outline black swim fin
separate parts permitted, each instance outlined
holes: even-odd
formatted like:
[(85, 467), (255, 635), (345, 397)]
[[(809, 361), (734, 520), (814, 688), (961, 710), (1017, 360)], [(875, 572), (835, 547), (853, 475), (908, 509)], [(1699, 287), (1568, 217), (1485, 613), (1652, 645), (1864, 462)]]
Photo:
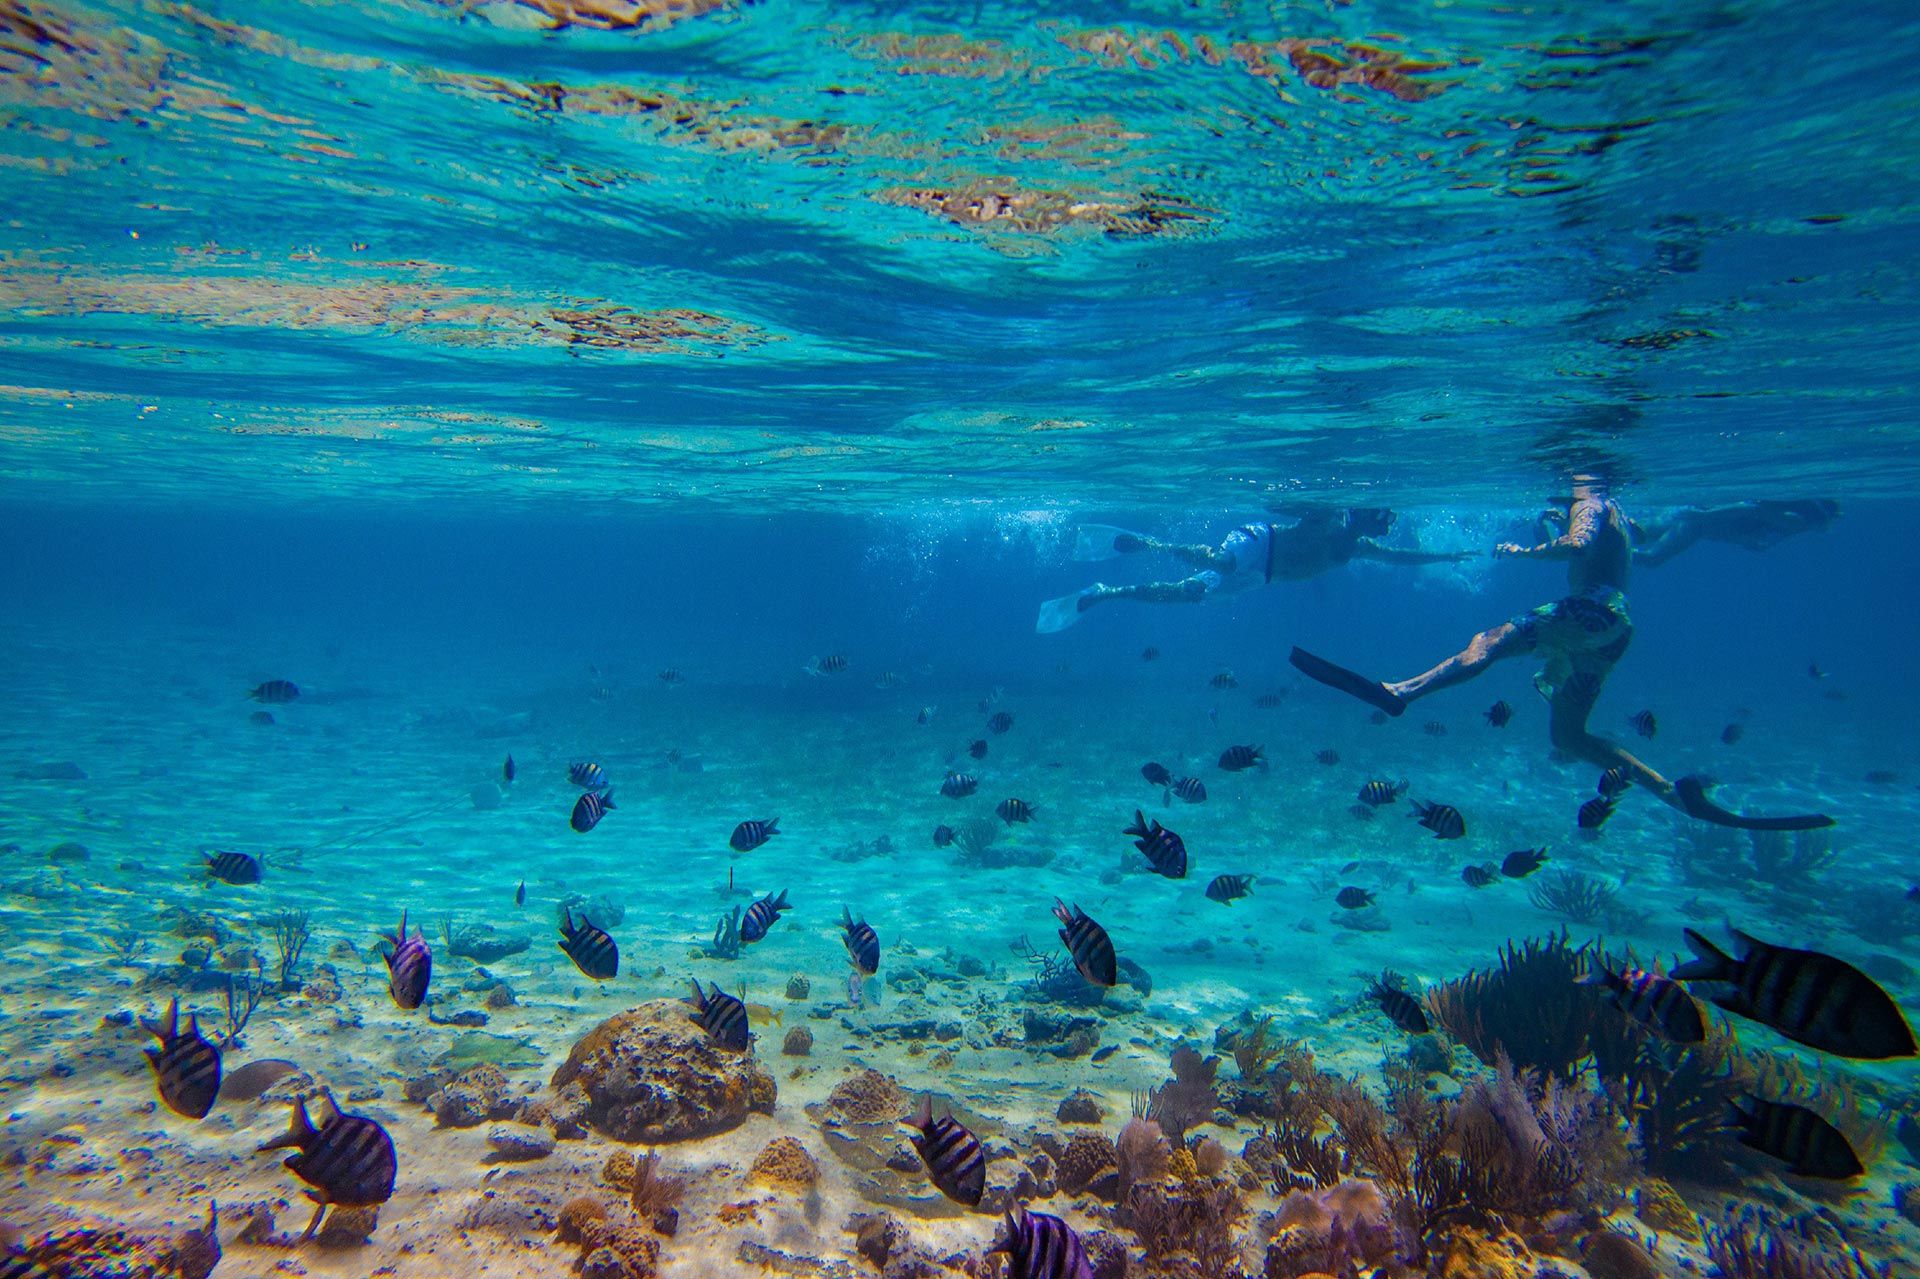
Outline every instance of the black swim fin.
[(1749, 830), (1793, 831), (1826, 828), (1836, 824), (1834, 819), (1824, 814), (1810, 814), (1779, 817), (1750, 817), (1730, 812), (1706, 798), (1702, 777), (1688, 775), (1675, 780), (1674, 786), (1684, 811), (1697, 819), (1718, 825)]
[(1399, 717), (1407, 708), (1408, 703), (1381, 684), (1310, 653), (1295, 646), (1290, 653), (1290, 663), (1311, 679), (1364, 701), (1391, 716)]

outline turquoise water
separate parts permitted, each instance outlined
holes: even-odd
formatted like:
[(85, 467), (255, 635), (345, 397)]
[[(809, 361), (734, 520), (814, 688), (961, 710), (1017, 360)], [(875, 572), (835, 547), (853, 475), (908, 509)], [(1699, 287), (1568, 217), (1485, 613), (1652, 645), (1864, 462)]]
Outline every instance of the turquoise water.
[[(1848, 1061), (1707, 1005), (1720, 1080), (1603, 1010), (1671, 1075), (1655, 1094), (1709, 1116), (1677, 1151), (1598, 1056), (1567, 1066), (1592, 1121), (1519, 1120), (1486, 1041), (1440, 1011), (1449, 985), (1531, 938), (1672, 968), (1692, 927), (1725, 946), (1729, 927), (1856, 964), (1912, 1019), (1917, 1006), (1915, 561), (1904, 503), (1916, 465), (1915, 13), (1906, 5), (1608, 5), (685, 6), (684, 18), (621, 26), (626, 3), (0, 4), (0, 709), (0, 1220), (56, 1274), (127, 1273), (53, 1253), (81, 1225), (175, 1235), (221, 1206), (219, 1275), (977, 1274), (1011, 1204), (1063, 1219), (1111, 1276), (1702, 1274), (1744, 1279), (1726, 1216), (1762, 1208), (1804, 1261), (1915, 1273), (1920, 1127), (1914, 1060)], [(1597, 835), (1575, 826), (1598, 769), (1553, 751), (1528, 655), (1382, 723), (1288, 664), (1296, 644), (1376, 676), (1409, 676), (1568, 589), (1563, 566), (1495, 558), (1580, 471), (1601, 474), (1636, 520), (1756, 499), (1833, 499), (1839, 519), (1760, 552), (1708, 540), (1630, 581), (1634, 636), (1590, 720), (1668, 777), (1704, 776), (1734, 812), (1831, 814), (1832, 830), (1775, 840), (1695, 822), (1636, 787)], [(775, 1101), (655, 1150), (686, 1186), (670, 1233), (603, 1171), (634, 1137), (603, 1117), (570, 1127), (554, 1073), (603, 1019), (685, 995), (694, 978), (744, 997)], [(1430, 567), (1361, 561), (1193, 606), (1106, 602), (1060, 634), (1035, 634), (1042, 601), (1192, 572), (1168, 556), (1075, 557), (1090, 522), (1212, 547), (1238, 524), (1390, 504), (1389, 548), (1461, 555)], [(286, 1131), (290, 1100), (328, 1095), (391, 1133), (399, 1172), (375, 1223), (304, 1240), (305, 1186), (258, 1146)], [(1338, 1106), (1302, 1117), (1287, 1097), (1404, 1088), (1408, 1072), (1452, 1119), (1431, 1159), (1481, 1160), (1501, 1189), (1439, 1216)], [(251, 987), (260, 1002), (225, 1063), (288, 1060), (296, 1072), (195, 1120), (158, 1104), (138, 1025), (178, 998), (216, 1040)], [(1183, 1126), (1196, 1160), (1126, 1189), (1063, 1175), (1168, 1082), (1180, 1044), (1221, 1058), (1213, 1101)], [(1276, 1163), (1257, 1135), (1303, 1122), (1391, 1204), (1391, 1242), (1330, 1258), (1304, 1157)], [(1837, 1183), (1799, 1175), (1723, 1130), (1725, 1095), (1745, 1090), (1835, 1121), (1867, 1169)], [(929, 1091), (975, 1126), (991, 1160), (984, 1211), (943, 1200), (887, 1120)], [(1084, 906), (1138, 973), (1100, 999), (1065, 966), (1053, 899)], [(378, 945), (406, 911), (435, 949), (429, 1007), (396, 1007)], [(593, 983), (557, 949), (559, 911), (584, 906), (619, 944), (620, 976)], [(509, 1096), (484, 1123), (448, 1122), (450, 1088), (477, 1056), (499, 1061)], [(794, 909), (738, 956), (714, 953), (718, 920), (783, 888)], [(1410, 1038), (1364, 995), (1385, 969), (1427, 995), (1437, 1034)], [(1188, 876), (1156, 877), (1122, 833), (1137, 809), (1185, 838)], [(570, 762), (603, 764), (617, 807), (578, 834)], [(647, 1069), (729, 1071), (680, 1012), (649, 1006), (686, 1036)], [(881, 971), (850, 991), (842, 907), (879, 930)], [(1583, 1175), (1520, 1204), (1536, 1130)], [(1564, 980), (1516, 1002), (1553, 1021), (1601, 1015)], [(1474, 889), (1461, 871), (1544, 845), (1544, 870)], [(624, 1232), (625, 1261), (562, 1221), (583, 1196)], [(751, 1171), (783, 1137), (818, 1163), (806, 1185)], [(1407, 814), (1409, 799), (1457, 807), (1467, 836), (1437, 841)], [(869, 1066), (896, 1081), (863, 1128), (844, 1083)], [(895, 1214), (891, 1270), (862, 1251), (856, 1214)], [(260, 884), (210, 882), (207, 853), (263, 857)], [(273, 928), (291, 911), (312, 931), (283, 984)], [(1148, 760), (1207, 785), (1192, 805), (1141, 779)], [(1353, 811), (1362, 782), (1408, 780), (1406, 795), (1367, 818)], [(750, 853), (727, 847), (736, 822), (779, 816), (780, 835)], [(978, 858), (932, 838), (973, 818), (995, 836)], [(1283, 1059), (1235, 1060), (1259, 1017)], [(1219, 874), (1255, 876), (1231, 907), (1204, 895)], [(1223, 771), (1230, 745), (1262, 746), (1264, 768)], [(1153, 1226), (1167, 1203), (1188, 1205), (1188, 1238)], [(1059, 1114), (1075, 1088), (1094, 1095), (1096, 1124)], [(279, 678), (301, 696), (263, 705), (247, 691)], [(1580, 883), (1604, 899), (1581, 910), (1549, 897)], [(978, 776), (968, 799), (938, 793), (951, 770)], [(1475, 1144), (1497, 1117), (1508, 1163)], [(455, 956), (483, 932), (509, 953)], [(1409, 1143), (1418, 1107), (1391, 1093)]]

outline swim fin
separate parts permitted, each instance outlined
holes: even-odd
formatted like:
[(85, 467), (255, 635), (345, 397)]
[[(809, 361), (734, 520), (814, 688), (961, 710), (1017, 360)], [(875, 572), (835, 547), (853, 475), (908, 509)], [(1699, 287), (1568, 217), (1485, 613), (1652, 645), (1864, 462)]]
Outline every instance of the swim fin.
[(1085, 598), (1104, 589), (1101, 585), (1095, 584), (1073, 594), (1046, 601), (1040, 607), (1035, 629), (1038, 634), (1049, 634), (1063, 631), (1078, 621), (1083, 610), (1082, 603)]
[(1131, 550), (1143, 549), (1144, 536), (1118, 527), (1093, 524), (1078, 526), (1073, 559), (1080, 562), (1098, 562), (1114, 558)]
[(1674, 786), (1684, 811), (1697, 819), (1718, 825), (1749, 830), (1794, 831), (1827, 828), (1836, 824), (1834, 819), (1824, 814), (1810, 814), (1779, 817), (1750, 817), (1734, 813), (1719, 806), (1706, 797), (1703, 778), (1690, 775), (1676, 779)]
[(1399, 717), (1406, 710), (1408, 703), (1383, 685), (1296, 647), (1290, 653), (1290, 663), (1311, 679), (1360, 699), (1391, 716)]

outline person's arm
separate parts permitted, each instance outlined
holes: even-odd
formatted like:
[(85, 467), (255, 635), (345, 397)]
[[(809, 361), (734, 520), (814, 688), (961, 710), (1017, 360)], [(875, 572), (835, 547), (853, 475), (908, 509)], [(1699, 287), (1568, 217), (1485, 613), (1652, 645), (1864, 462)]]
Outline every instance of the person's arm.
[(1357, 542), (1353, 557), (1381, 562), (1416, 565), (1440, 563), (1460, 563), (1475, 557), (1473, 552), (1429, 552), (1380, 546), (1369, 539), (1362, 538)]
[(1657, 567), (1667, 562), (1698, 541), (1701, 535), (1701, 521), (1696, 511), (1682, 511), (1666, 523), (1642, 528), (1634, 541), (1633, 559), (1636, 564), (1651, 567)]
[(1507, 542), (1497, 545), (1494, 550), (1495, 557), (1517, 557), (1562, 560), (1573, 558), (1588, 549), (1596, 540), (1605, 517), (1605, 507), (1597, 502), (1586, 502), (1576, 507), (1571, 515), (1567, 531), (1555, 539), (1530, 547)]

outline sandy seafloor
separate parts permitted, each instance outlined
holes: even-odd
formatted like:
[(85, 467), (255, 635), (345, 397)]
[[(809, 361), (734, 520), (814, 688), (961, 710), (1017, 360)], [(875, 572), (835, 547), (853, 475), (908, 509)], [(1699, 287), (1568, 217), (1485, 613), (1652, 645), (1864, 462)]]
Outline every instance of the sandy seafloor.
[[(854, 1257), (841, 1222), (864, 1205), (803, 1111), (859, 1065), (954, 1096), (1011, 1124), (1053, 1126), (1057, 1102), (1076, 1086), (1100, 1095), (1110, 1136), (1182, 1038), (1206, 1047), (1217, 1024), (1253, 1009), (1340, 1071), (1369, 1073), (1402, 1038), (1359, 992), (1384, 967), (1425, 985), (1491, 962), (1502, 939), (1542, 935), (1560, 922), (1528, 904), (1525, 884), (1467, 889), (1458, 870), (1528, 845), (1624, 885), (1609, 945), (1670, 956), (1685, 922), (1722, 937), (1724, 922), (1874, 960), (1896, 997), (1913, 1007), (1913, 906), (1876, 852), (1911, 838), (1913, 780), (1865, 781), (1901, 749), (1801, 732), (1787, 712), (1714, 760), (1717, 775), (1744, 799), (1845, 810), (1841, 883), (1875, 891), (1704, 897), (1674, 874), (1675, 818), (1653, 801), (1630, 797), (1599, 840), (1574, 839), (1570, 815), (1592, 778), (1545, 758), (1543, 708), (1503, 685), (1433, 700), (1390, 728), (1295, 682), (1278, 661), (1226, 693), (1206, 688), (1204, 665), (1171, 666), (1163, 688), (1080, 685), (1068, 671), (1003, 693), (1016, 724), (977, 766), (959, 754), (980, 731), (979, 687), (873, 687), (873, 671), (759, 688), (723, 685), (704, 673), (669, 689), (647, 669), (563, 669), (537, 677), (427, 650), (357, 671), (351, 653), (272, 671), (216, 632), (167, 631), (111, 644), (11, 623), (1, 640), (0, 792), (0, 1109), (0, 1218), (30, 1233), (80, 1213), (185, 1229), (210, 1203), (284, 1202), (278, 1227), (297, 1232), (308, 1215), (298, 1184), (256, 1145), (285, 1129), (284, 1104), (224, 1103), (198, 1123), (156, 1107), (138, 1032), (103, 1019), (161, 1013), (169, 991), (142, 981), (185, 945), (164, 930), (168, 907), (210, 912), (273, 963), (270, 917), (286, 907), (311, 910), (314, 936), (300, 971), (333, 965), (343, 992), (330, 1004), (293, 993), (266, 1001), (228, 1062), (289, 1057), (394, 1135), (400, 1183), (369, 1243), (345, 1249), (230, 1244), (218, 1274), (550, 1276), (572, 1267), (577, 1251), (534, 1229), (473, 1225), (486, 1195), (554, 1204), (595, 1188), (612, 1143), (593, 1135), (534, 1163), (490, 1163), (485, 1128), (444, 1130), (402, 1093), (462, 1032), (394, 1007), (372, 943), (407, 908), (435, 942), (438, 1010), (481, 1007), (474, 965), (445, 953), (440, 921), (483, 922), (532, 938), (531, 949), (488, 966), (519, 1002), (489, 1013), (488, 1033), (525, 1039), (540, 1062), (508, 1071), (517, 1088), (536, 1092), (587, 1028), (643, 998), (683, 995), (689, 976), (717, 981), (782, 1014), (756, 1044), (779, 1083), (778, 1109), (718, 1138), (662, 1148), (669, 1167), (694, 1179), (663, 1274), (758, 1273), (735, 1260), (741, 1238), (827, 1259)], [(993, 1016), (1016, 1026), (1028, 967), (1011, 949), (1019, 937), (1057, 950), (1048, 906), (1056, 894), (1083, 905), (1153, 977), (1152, 997), (1101, 1033), (1119, 1051), (1098, 1065), (981, 1044)], [(849, 1011), (838, 922), (843, 902), (877, 926), (890, 965), (975, 956), (989, 975)], [(931, 828), (1012, 794), (1040, 810), (1012, 839), (1055, 852), (1041, 869), (967, 870), (928, 840)], [(1890, 1207), (1894, 1186), (1920, 1179), (1912, 1153), (1893, 1141), (1855, 1193), (1825, 1199), (1881, 1258), (1920, 1257), (1920, 1231)], [(556, 949), (552, 903), (570, 891), (623, 903), (621, 976), (588, 983)], [(730, 868), (746, 891), (790, 890), (795, 909), (737, 962), (701, 958)], [(1470, 837), (1437, 843), (1395, 806), (1364, 822), (1348, 811), (1362, 780), (1410, 777), (1412, 794), (1461, 808)], [(752, 1156), (776, 1135), (797, 1136), (821, 1161), (815, 1201), (746, 1184)], [(1119, 832), (1137, 805), (1183, 833), (1195, 866), (1179, 885), (1148, 875)], [(923, 1011), (967, 1028), (946, 1069), (899, 1042), (866, 1043), (861, 1026)], [(586, 836), (567, 829), (569, 758), (597, 758), (612, 776), (619, 809)], [(261, 886), (210, 885), (199, 870), (202, 848), (270, 850)], [(1148, 757), (1206, 779), (1208, 803), (1165, 807), (1136, 771)], [(913, 1223), (917, 1238), (941, 1254), (984, 1247), (995, 1223), (985, 1216)], [(1334, 886), (1375, 886), (1389, 929), (1364, 933), (1335, 925)], [(256, 726), (244, 689), (276, 674), (298, 677), (309, 696)], [(1746, 1198), (1805, 1208), (1804, 1190), (1753, 1158)], [(782, 835), (744, 857), (725, 847), (735, 821), (779, 815)], [(1711, 742), (1719, 712), (1666, 711), (1665, 740)], [(1201, 893), (1223, 871), (1258, 875), (1252, 898), (1225, 909)], [(477, 811), (470, 790), (493, 780), (510, 750), (521, 773), (496, 811)], [(1234, 742), (1264, 745), (1271, 768), (1229, 776), (1212, 760)], [(958, 804), (935, 793), (950, 758), (981, 776), (980, 794)], [(15, 769), (63, 759), (81, 765), (86, 781), (18, 781)], [(780, 1036), (800, 1022), (818, 1037), (807, 1059), (779, 1056)], [(744, 1199), (763, 1200), (757, 1223), (722, 1227), (713, 1210)], [(1494, 695), (1512, 696), (1521, 714), (1503, 733), (1479, 717)], [(1893, 1097), (1914, 1098), (1911, 1065), (1873, 1068)], [(115, 960), (113, 936), (132, 928), (148, 941), (132, 963)], [(846, 862), (832, 853), (885, 835), (893, 851)], [(209, 991), (186, 1001), (217, 1027), (222, 999)], [(87, 861), (49, 862), (62, 841), (84, 843)], [(791, 974), (811, 978), (809, 1000), (782, 997)], [(1691, 1206), (1713, 1221), (1723, 1196), (1704, 1192)], [(1743, 1040), (1779, 1048), (1768, 1032), (1742, 1023)], [(662, 763), (669, 750), (699, 761), (698, 773)], [(1236, 1152), (1253, 1129), (1214, 1133)], [(1266, 691), (1289, 693), (1276, 710), (1254, 706)], [(1071, 1196), (1050, 1208), (1082, 1221)]]

